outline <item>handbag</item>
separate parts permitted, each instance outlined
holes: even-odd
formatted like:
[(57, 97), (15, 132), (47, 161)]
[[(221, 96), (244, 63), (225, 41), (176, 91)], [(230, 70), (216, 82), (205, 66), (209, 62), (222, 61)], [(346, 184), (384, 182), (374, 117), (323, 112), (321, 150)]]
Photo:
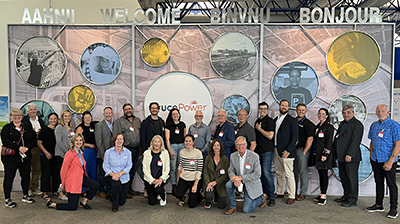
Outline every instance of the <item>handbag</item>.
[[(3, 144), (1, 151), (1, 156), (14, 156), (16, 154), (16, 150), (14, 149), (13, 149), (6, 147)], [(24, 130), (24, 126), (21, 133), (21, 135), (20, 139), (17, 144), (18, 144), (18, 146), (21, 141), (23, 137)]]

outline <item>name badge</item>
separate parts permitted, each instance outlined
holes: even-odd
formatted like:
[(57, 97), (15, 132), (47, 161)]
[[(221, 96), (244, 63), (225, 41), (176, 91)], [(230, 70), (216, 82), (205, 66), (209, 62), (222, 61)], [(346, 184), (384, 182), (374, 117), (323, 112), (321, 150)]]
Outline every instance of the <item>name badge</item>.
[(160, 159), (157, 163), (158, 166), (162, 166), (162, 161)]
[(245, 166), (246, 169), (250, 169), (251, 168), (251, 164), (248, 164), (248, 162)]
[(219, 135), (219, 137), (223, 137), (224, 133), (222, 132), (220, 132)]
[(175, 129), (175, 134), (179, 134), (180, 132), (180, 130), (179, 129)]
[(378, 133), (378, 137), (383, 138), (384, 134), (382, 131)]
[(195, 164), (195, 160), (190, 160), (190, 165), (194, 165)]
[(14, 128), (18, 131), (21, 131), (21, 128), (20, 127), (16, 127)]
[(134, 127), (130, 126), (130, 131), (134, 131)]
[(225, 174), (225, 170), (224, 169), (220, 169), (220, 173), (221, 175)]
[(163, 126), (162, 129), (163, 133), (165, 130)]
[(339, 134), (338, 134), (334, 137), (337, 138), (339, 137)]
[(125, 154), (123, 158), (126, 159), (127, 159), (127, 155)]
[(235, 130), (235, 135), (237, 135), (238, 131), (239, 130)]
[(70, 136), (74, 136), (75, 134), (75, 132), (74, 131), (70, 131)]
[(94, 132), (94, 129), (90, 128), (89, 129), (90, 132)]
[(324, 133), (323, 132), (319, 132), (318, 135), (319, 138), (323, 138), (324, 137)]
[(194, 138), (196, 138), (198, 137), (198, 133), (194, 133), (193, 137), (194, 135)]

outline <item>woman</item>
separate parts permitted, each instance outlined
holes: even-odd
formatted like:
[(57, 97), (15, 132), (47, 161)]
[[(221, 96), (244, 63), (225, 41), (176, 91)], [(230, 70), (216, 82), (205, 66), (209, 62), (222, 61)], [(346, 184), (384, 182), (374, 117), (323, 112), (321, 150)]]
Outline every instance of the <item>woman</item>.
[(155, 205), (157, 202), (157, 198), (159, 195), (160, 199), (159, 203), (162, 207), (166, 205), (166, 195), (165, 191), (164, 186), (166, 182), (169, 177), (170, 165), (169, 154), (165, 149), (163, 140), (160, 135), (156, 135), (152, 138), (150, 147), (144, 152), (143, 165), (143, 170), (145, 182), (145, 188), (148, 194), (148, 203), (151, 205)]
[[(55, 208), (58, 210), (77, 210), (78, 205), (86, 209), (91, 209), (87, 202), (93, 198), (99, 188), (100, 184), (96, 181), (88, 178), (85, 167), (87, 165), (83, 156), (84, 149), (84, 139), (82, 135), (77, 133), (72, 137), (70, 145), (70, 149), (65, 155), (63, 163), (60, 174), (62, 182), (62, 186), (68, 194), (68, 204), (54, 203), (50, 198), (45, 205), (50, 208)], [(80, 196), (82, 192), (82, 187), (91, 188), (79, 203)]]
[(109, 186), (111, 186), (111, 198), (112, 206), (111, 210), (114, 212), (118, 212), (118, 207), (125, 204), (126, 199), (129, 189), (129, 182), (130, 178), (129, 171), (132, 169), (131, 151), (124, 147), (124, 139), (123, 134), (118, 132), (113, 136), (112, 141), (113, 147), (105, 151), (103, 166), (106, 176), (106, 181)]
[(194, 135), (187, 134), (184, 139), (185, 148), (180, 153), (180, 160), (178, 170), (177, 178), (176, 197), (180, 200), (178, 204), (180, 206), (184, 206), (185, 194), (189, 188), (189, 195), (188, 202), (189, 208), (194, 208), (202, 201), (202, 197), (199, 191), (201, 187), (198, 184), (202, 174), (203, 164), (203, 159), (201, 151), (193, 147), (194, 143)]
[(224, 149), (222, 143), (219, 139), (214, 139), (210, 145), (208, 155), (205, 160), (203, 178), (204, 176), (204, 181), (203, 190), (205, 193), (206, 203), (204, 207), (207, 208), (211, 208), (211, 202), (214, 198), (214, 200), (217, 204), (218, 208), (223, 209), (226, 207), (226, 198), (227, 194), (226, 190), (225, 185), (229, 180), (228, 174), (229, 162), (228, 158), (224, 154)]
[(92, 120), (92, 116), (90, 112), (89, 111), (85, 111), (82, 115), (82, 122), (76, 129), (76, 133), (82, 134), (84, 136), (85, 142), (84, 146), (85, 148), (84, 158), (87, 163), (86, 168), (87, 174), (91, 179), (96, 180), (97, 172), (96, 166), (97, 164), (97, 152), (95, 144), (95, 139), (94, 132), (95, 124)]
[(176, 186), (177, 172), (176, 167), (179, 160), (179, 156), (180, 152), (184, 147), (184, 137), (186, 134), (186, 127), (185, 123), (180, 121), (180, 111), (176, 108), (172, 108), (169, 113), (166, 122), (165, 133), (166, 145), (169, 151), (170, 161), (171, 174), (172, 194), (175, 195)]
[(37, 87), (40, 86), (41, 82), (42, 76), (43, 67), (46, 61), (55, 54), (61, 51), (57, 50), (55, 51), (42, 57), (41, 57), (39, 52), (37, 51), (39, 50), (33, 50), (28, 54), (30, 58), (29, 60), (30, 64), (30, 75), (27, 81), (29, 83)]
[[(60, 117), (60, 122), (57, 126), (55, 130), (56, 142), (55, 152), (56, 166), (56, 171), (58, 175), (55, 177), (57, 186), (61, 185), (61, 179), (59, 175), (63, 163), (63, 159), (67, 151), (68, 151), (71, 140), (71, 139), (75, 134), (74, 128), (73, 127), (71, 123), (72, 118), (71, 116), (71, 112), (68, 110), (63, 110)], [(68, 200), (68, 197), (61, 192), (58, 194), (58, 198), (64, 200)]]
[(51, 113), (47, 116), (50, 124), (47, 126), (43, 127), (38, 137), (37, 145), (42, 151), (40, 160), (41, 164), (41, 190), (43, 193), (43, 198), (49, 200), (51, 193), (56, 193), (59, 186), (56, 177), (60, 176), (59, 175), (56, 167), (55, 152), (56, 140), (55, 133), (55, 129), (58, 123), (58, 115), (55, 113)]
[(4, 172), (3, 189), (5, 197), (5, 207), (13, 208), (17, 206), (17, 204), (11, 200), (11, 195), (12, 187), (16, 172), (18, 170), (21, 177), (21, 185), (23, 192), (22, 202), (33, 203), (36, 201), (28, 196), (28, 191), (30, 178), (31, 160), (31, 148), (35, 146), (36, 140), (36, 134), (31, 127), (25, 125), (21, 122), (23, 117), (23, 112), (18, 109), (12, 109), (10, 114), (12, 121), (3, 127), (1, 133), (2, 146), (11, 149), (16, 154), (7, 156), (2, 153), (1, 160), (4, 166)]
[(326, 195), (328, 184), (329, 177), (328, 176), (328, 169), (331, 169), (332, 167), (336, 167), (335, 161), (333, 157), (333, 148), (332, 146), (334, 130), (333, 126), (330, 123), (330, 118), (328, 110), (324, 108), (320, 108), (318, 112), (318, 118), (320, 121), (316, 127), (313, 144), (314, 144), (316, 156), (316, 168), (318, 169), (320, 185), (320, 195), (314, 199), (318, 205), (325, 205), (327, 200)]

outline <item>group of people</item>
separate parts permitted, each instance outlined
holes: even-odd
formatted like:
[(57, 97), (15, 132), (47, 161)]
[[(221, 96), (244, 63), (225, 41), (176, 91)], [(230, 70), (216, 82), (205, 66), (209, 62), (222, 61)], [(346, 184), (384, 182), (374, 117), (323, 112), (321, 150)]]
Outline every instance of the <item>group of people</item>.
[[(60, 210), (75, 210), (80, 206), (86, 209), (92, 208), (86, 203), (98, 193), (112, 202), (111, 210), (115, 212), (126, 202), (126, 198), (139, 193), (132, 190), (132, 182), (140, 161), (138, 173), (142, 173), (147, 198), (150, 205), (159, 204), (164, 207), (167, 202), (165, 186), (169, 180), (172, 185), (172, 194), (179, 200), (178, 205), (184, 206), (188, 190), (188, 206), (193, 209), (204, 199), (204, 208), (210, 208), (215, 203), (219, 209), (225, 209), (228, 201), (229, 208), (224, 213), (228, 215), (236, 212), (236, 201), (243, 200), (243, 211), (248, 214), (258, 207), (275, 206), (275, 199), (285, 197), (285, 185), (288, 197), (287, 204), (305, 200), (308, 189), (308, 166), (315, 165), (319, 173), (320, 194), (314, 199), (319, 206), (327, 203), (328, 169), (338, 166), (344, 195), (334, 200), (344, 207), (356, 206), (358, 197), (358, 169), (361, 158), (360, 146), (364, 130), (363, 124), (355, 118), (354, 108), (346, 104), (342, 109), (343, 119), (336, 133), (330, 121), (329, 111), (321, 107), (318, 112), (319, 123), (315, 125), (306, 117), (307, 105), (299, 103), (296, 108), (297, 117), (288, 116), (289, 101), (281, 100), (279, 104), (279, 115), (274, 119), (268, 116), (269, 106), (265, 101), (258, 104), (259, 117), (252, 127), (247, 121), (248, 115), (245, 109), (238, 112), (239, 125), (234, 126), (227, 121), (227, 111), (220, 109), (217, 115), (218, 124), (212, 136), (210, 127), (202, 122), (203, 116), (201, 110), (194, 113), (195, 123), (187, 127), (176, 108), (170, 110), (166, 122), (158, 115), (160, 107), (156, 101), (149, 104), (150, 115), (142, 121), (133, 114), (133, 106), (127, 103), (123, 107), (124, 115), (113, 122), (113, 111), (111, 107), (104, 108), (104, 120), (95, 123), (89, 111), (82, 113), (82, 123), (75, 128), (71, 125), (71, 113), (67, 109), (61, 113), (60, 122), (57, 114), (53, 113), (48, 116), (50, 124), (46, 126), (37, 116), (35, 104), (28, 104), (28, 114), (23, 118), (23, 112), (13, 108), (11, 112), (12, 122), (4, 126), (1, 133), (2, 146), (16, 151), (14, 155), (2, 155), (5, 172), (4, 185), (5, 205), (12, 208), (17, 204), (10, 199), (11, 188), (17, 168), (22, 177), (23, 202), (34, 203), (31, 193), (37, 191), (35, 167), (41, 166), (41, 191), (48, 207)], [(395, 177), (396, 162), (400, 149), (400, 124), (390, 119), (388, 107), (380, 104), (376, 111), (379, 120), (372, 124), (369, 132), (371, 159), (376, 185), (376, 203), (365, 209), (369, 212), (383, 211), (384, 181), (385, 177), (390, 191), (390, 203), (389, 218), (397, 218), (397, 187)], [(61, 199), (68, 200), (68, 204), (55, 203), (50, 199), (53, 193)], [(271, 163), (274, 162), (277, 182), (275, 187)], [(34, 188), (29, 189), (29, 181)], [(142, 151), (143, 159), (139, 160)]]

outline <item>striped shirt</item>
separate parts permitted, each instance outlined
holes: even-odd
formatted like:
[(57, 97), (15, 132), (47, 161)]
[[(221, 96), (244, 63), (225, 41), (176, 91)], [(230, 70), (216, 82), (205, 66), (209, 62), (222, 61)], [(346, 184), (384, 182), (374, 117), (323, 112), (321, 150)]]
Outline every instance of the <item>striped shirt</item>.
[(180, 158), (178, 170), (181, 170), (180, 178), (181, 178), (187, 181), (193, 181), (197, 179), (199, 180), (201, 179), (203, 164), (203, 157), (201, 151), (197, 149), (193, 149), (191, 150), (184, 148), (180, 153)]

